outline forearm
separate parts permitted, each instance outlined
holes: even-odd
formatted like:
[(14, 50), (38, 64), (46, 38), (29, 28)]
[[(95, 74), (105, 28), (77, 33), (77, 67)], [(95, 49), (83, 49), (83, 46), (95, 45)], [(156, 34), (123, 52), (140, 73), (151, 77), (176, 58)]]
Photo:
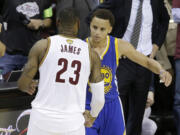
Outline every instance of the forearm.
[(91, 83), (90, 85), (92, 93), (92, 97), (91, 104), (90, 103), (91, 109), (90, 113), (93, 117), (97, 117), (99, 113), (102, 109), (104, 105), (105, 100), (104, 93), (104, 81), (102, 81), (98, 83)]
[(44, 28), (45, 27), (46, 28), (51, 26), (52, 22), (53, 21), (49, 18), (42, 20), (42, 24)]
[(30, 89), (30, 85), (31, 85), (33, 79), (37, 72), (37, 68), (38, 70), (37, 66), (32, 66), (34, 65), (27, 64), (25, 67), (23, 72), (21, 76), (18, 81), (18, 86), (21, 91), (26, 92)]
[(23, 73), (19, 79), (18, 82), (18, 86), (19, 90), (24, 91), (22, 92), (27, 92), (30, 88), (31, 83), (33, 79), (34, 78), (30, 77)]
[(160, 74), (160, 72), (164, 70), (162, 66), (156, 61), (153, 59), (148, 59), (148, 64), (147, 64), (149, 69), (154, 73), (159, 74)]
[(27, 24), (27, 27), (34, 30), (39, 30), (41, 28), (46, 28), (51, 26), (51, 22), (52, 22), (50, 18), (46, 18), (48, 19), (32, 19), (31, 18), (30, 23)]

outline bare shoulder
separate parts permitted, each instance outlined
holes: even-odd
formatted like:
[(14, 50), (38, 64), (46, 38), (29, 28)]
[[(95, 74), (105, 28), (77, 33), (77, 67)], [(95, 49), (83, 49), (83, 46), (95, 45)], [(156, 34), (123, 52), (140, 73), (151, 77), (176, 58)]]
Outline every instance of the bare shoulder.
[(47, 40), (50, 40), (48, 39), (44, 39), (37, 41), (33, 46), (30, 51), (29, 56), (29, 57), (36, 56), (37, 57), (40, 62), (41, 60), (44, 56), (48, 47), (48, 42), (51, 42)]
[(37, 41), (33, 46), (31, 50), (31, 51), (36, 52), (40, 52), (47, 49), (48, 45), (48, 39), (44, 39)]
[(130, 43), (126, 41), (119, 38), (118, 39), (118, 45), (124, 48), (125, 45), (125, 47), (129, 46), (133, 47)]
[(131, 52), (132, 51), (136, 50), (135, 49), (132, 45), (131, 43), (130, 45), (130, 43), (119, 38), (118, 39), (118, 49), (121, 54), (124, 55)]

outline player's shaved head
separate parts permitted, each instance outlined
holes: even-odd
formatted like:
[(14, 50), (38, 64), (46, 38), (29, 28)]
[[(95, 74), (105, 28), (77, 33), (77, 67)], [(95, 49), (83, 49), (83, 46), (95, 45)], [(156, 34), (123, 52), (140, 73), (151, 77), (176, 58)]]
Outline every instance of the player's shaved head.
[(61, 32), (61, 30), (64, 30), (68, 31), (74, 29), (74, 26), (78, 24), (79, 22), (79, 18), (76, 12), (73, 8), (67, 8), (63, 9), (57, 12), (56, 21), (57, 19), (58, 26)]

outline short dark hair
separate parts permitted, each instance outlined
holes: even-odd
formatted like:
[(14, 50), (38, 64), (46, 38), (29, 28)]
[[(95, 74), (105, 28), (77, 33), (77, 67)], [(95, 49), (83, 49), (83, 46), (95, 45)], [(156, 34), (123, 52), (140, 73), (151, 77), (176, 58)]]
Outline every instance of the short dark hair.
[(94, 17), (101, 18), (99, 19), (109, 20), (111, 26), (113, 27), (115, 22), (115, 18), (111, 11), (106, 9), (98, 9), (94, 11), (91, 16), (90, 21), (91, 22)]
[(75, 10), (76, 9), (70, 8), (65, 8), (63, 9), (58, 11), (57, 14), (56, 19), (59, 20), (60, 25), (63, 27), (70, 27), (74, 26), (74, 25), (79, 19), (79, 18)]

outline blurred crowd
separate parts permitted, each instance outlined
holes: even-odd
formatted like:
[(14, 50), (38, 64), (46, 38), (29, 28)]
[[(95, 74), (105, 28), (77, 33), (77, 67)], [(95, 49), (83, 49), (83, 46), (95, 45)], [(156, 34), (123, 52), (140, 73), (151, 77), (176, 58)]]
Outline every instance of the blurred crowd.
[[(0, 69), (3, 76), (3, 81), (6, 81), (12, 70), (21, 70), (27, 61), (28, 54), (32, 46), (39, 40), (57, 34), (56, 21), (56, 13), (67, 7), (74, 7), (78, 14), (80, 19), (80, 25), (78, 37), (84, 40), (89, 36), (89, 28), (88, 19), (92, 12), (98, 8), (105, 8), (111, 10), (111, 11), (115, 17), (115, 23), (111, 35), (117, 37), (121, 38), (133, 44), (129, 35), (133, 34), (133, 27), (139, 28), (140, 33), (138, 36), (139, 42), (135, 47), (140, 52), (149, 57), (158, 61), (163, 67), (165, 69), (169, 71), (173, 77), (173, 83), (167, 88), (161, 84), (158, 76), (151, 73), (140, 66), (139, 67), (126, 58), (123, 58), (119, 60), (120, 65), (117, 71), (118, 88), (123, 105), (126, 124), (127, 135), (137, 135), (141, 132), (142, 135), (153, 135), (158, 133), (158, 124), (153, 116), (158, 115), (165, 117), (172, 115), (174, 119), (174, 124), (177, 130), (173, 132), (167, 131), (159, 134), (172, 135), (180, 135), (180, 0), (142, 0), (143, 2), (141, 27), (137, 26), (136, 27), (137, 21), (135, 17), (139, 10), (137, 12), (138, 5), (140, 0), (69, 0), (0, 0)], [(138, 76), (140, 75), (139, 82), (135, 82), (133, 76), (131, 80), (131, 73), (125, 74), (123, 68), (131, 67), (130, 71), (134, 70), (139, 71)], [(133, 96), (131, 93), (133, 83), (137, 83), (137, 89), (133, 89), (135, 94)], [(123, 76), (119, 76), (119, 74), (124, 74)], [(135, 104), (131, 102), (137, 102)], [(151, 120), (154, 118), (155, 121)]]

